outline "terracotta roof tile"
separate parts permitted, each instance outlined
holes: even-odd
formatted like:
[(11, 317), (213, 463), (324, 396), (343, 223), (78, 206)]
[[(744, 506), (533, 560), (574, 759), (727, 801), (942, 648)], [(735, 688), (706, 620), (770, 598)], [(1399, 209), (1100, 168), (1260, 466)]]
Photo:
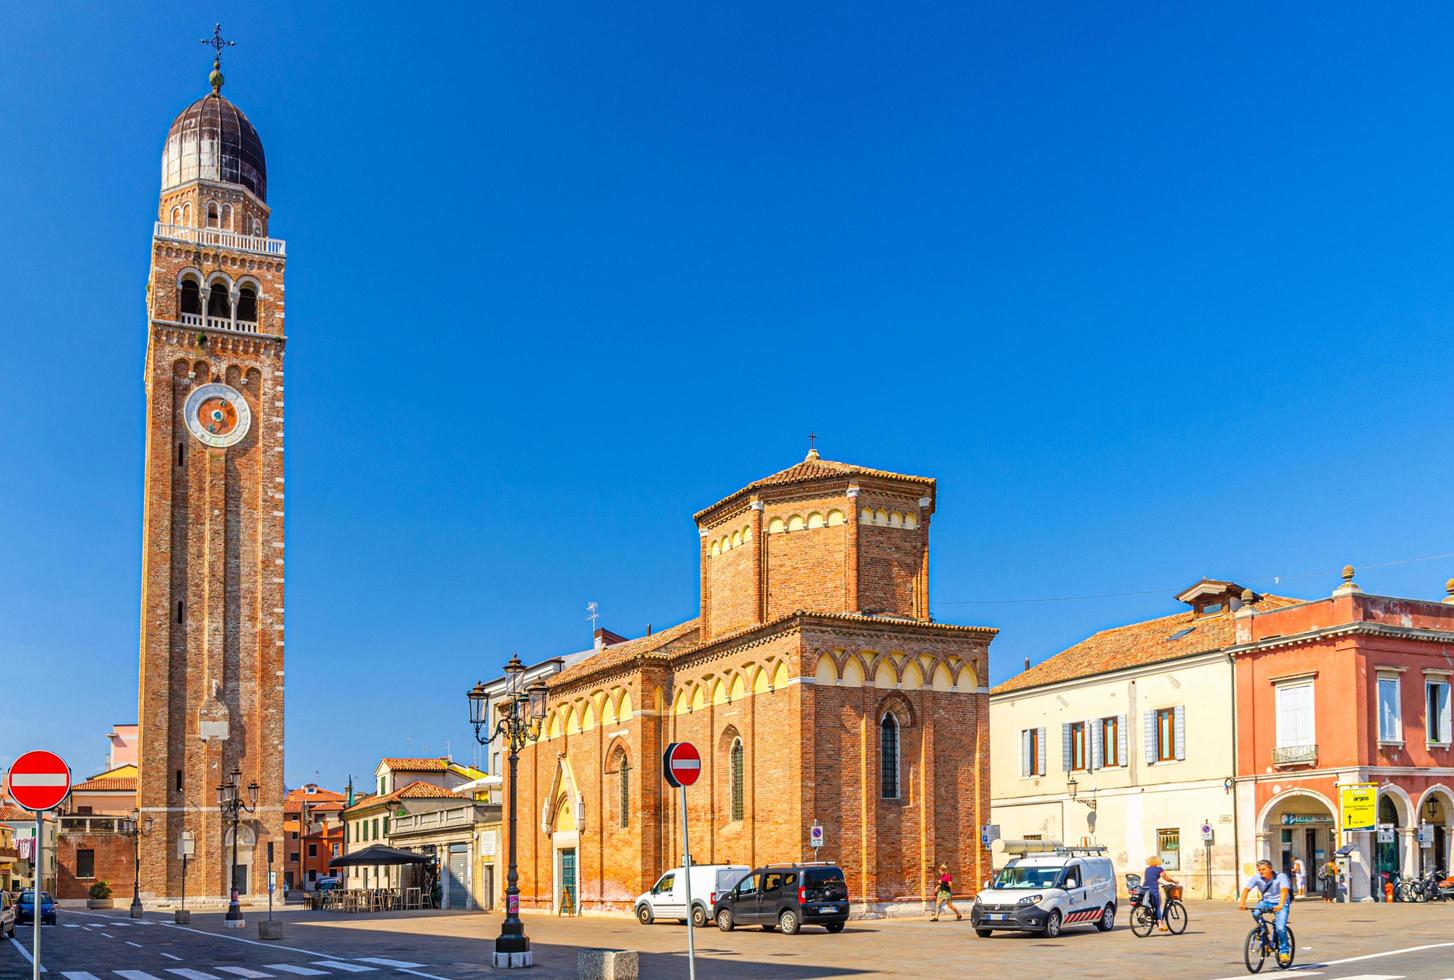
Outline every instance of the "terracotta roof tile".
[[(990, 692), (996, 695), (1218, 650), (1231, 645), (1235, 640), (1235, 615), (1229, 611), (1202, 616), (1189, 609), (1175, 614), (1101, 631), (998, 685)], [(1254, 609), (1263, 611), (1297, 604), (1305, 600), (1264, 594), (1251, 604)]]
[(102, 776), (91, 778), (73, 786), (71, 792), (99, 792), (116, 791), (135, 792), (137, 788), (137, 777), (108, 777)]
[(447, 770), (449, 762), (448, 757), (437, 757), (435, 758), (383, 758), (381, 762), (392, 770), (410, 772), (441, 772)]
[(300, 787), (290, 790), (285, 797), (285, 803), (305, 802), (311, 805), (324, 802), (333, 802), (344, 801), (346, 798), (344, 794), (318, 787), (311, 793), (307, 792), (305, 788)]
[(547, 688), (558, 687), (595, 673), (632, 662), (638, 655), (684, 656), (696, 650), (730, 642), (757, 631), (770, 631), (791, 620), (800, 617), (874, 626), (995, 635), (999, 630), (989, 627), (965, 626), (905, 618), (847, 613), (828, 613), (798, 610), (761, 624), (754, 624), (735, 631), (707, 639), (699, 637), (699, 619), (693, 619), (666, 630), (610, 647), (547, 679)]
[(823, 459), (813, 452), (800, 463), (750, 483), (698, 512), (694, 517), (698, 520), (705, 514), (741, 495), (747, 494), (757, 489), (823, 479), (846, 477), (860, 477), (912, 482), (934, 487), (936, 481), (932, 478), (902, 474)]
[(699, 629), (699, 620), (694, 618), (685, 622), (650, 635), (607, 646), (601, 651), (546, 679), (547, 687), (555, 687), (569, 682), (577, 677), (631, 662), (641, 655), (658, 652), (667, 646), (682, 640), (695, 640)]
[(0, 805), (0, 821), (16, 821), (25, 820), (34, 822), (34, 815), (32, 812), (16, 806), (7, 804), (5, 805)]
[(385, 795), (372, 794), (357, 800), (353, 806), (345, 809), (345, 813), (373, 806), (395, 802), (401, 799), (440, 799), (455, 798), (465, 800), (473, 798), (424, 781), (414, 781)]

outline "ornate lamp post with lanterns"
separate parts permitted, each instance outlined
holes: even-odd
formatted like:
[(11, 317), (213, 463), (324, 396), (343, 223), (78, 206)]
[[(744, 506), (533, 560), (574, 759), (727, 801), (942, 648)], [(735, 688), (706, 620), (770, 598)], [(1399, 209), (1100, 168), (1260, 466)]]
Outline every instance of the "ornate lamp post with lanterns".
[(499, 717), (488, 735), (481, 734), (490, 724), (487, 690), (481, 681), (468, 692), (470, 719), (476, 740), (486, 746), (499, 737), (508, 748), (509, 768), (509, 860), (506, 895), (506, 915), (496, 942), (493, 966), (497, 968), (530, 967), (532, 963), (530, 947), (519, 912), (519, 895), (516, 853), (518, 752), (527, 744), (536, 741), (542, 733), (546, 711), (547, 693), (545, 684), (538, 680), (527, 687), (524, 682), (526, 666), (514, 654), (505, 668), (505, 686)]
[(154, 818), (149, 816), (142, 819), (138, 811), (134, 810), (132, 816), (122, 820), (122, 833), (133, 838), (134, 873), (133, 896), (129, 912), (130, 918), (142, 918), (143, 908), (139, 895), (139, 837), (149, 834), (153, 828)]
[(225, 819), (229, 814), (232, 830), (232, 854), (230, 899), (225, 921), (227, 925), (237, 927), (244, 922), (240, 907), (237, 875), (238, 843), (238, 830), (240, 814), (244, 812), (251, 814), (255, 811), (258, 799), (259, 785), (254, 781), (247, 786), (247, 802), (243, 801), (240, 784), (241, 770), (235, 767), (218, 787), (219, 808)]

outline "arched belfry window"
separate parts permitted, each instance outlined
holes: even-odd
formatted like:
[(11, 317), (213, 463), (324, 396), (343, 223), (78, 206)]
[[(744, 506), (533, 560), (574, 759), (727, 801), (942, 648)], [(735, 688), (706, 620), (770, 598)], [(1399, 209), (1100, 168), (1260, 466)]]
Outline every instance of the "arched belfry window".
[(214, 201), (207, 204), (207, 218), (206, 225), (210, 228), (216, 228), (220, 226), (220, 213), (218, 204)]
[(225, 204), (222, 206), (221, 219), (221, 227), (226, 230), (232, 230), (233, 210), (231, 204)]
[(240, 289), (236, 317), (238, 321), (256, 325), (258, 319), (256, 290), (250, 285), (243, 285)]
[(202, 310), (200, 288), (198, 282), (192, 279), (186, 279), (181, 283), (180, 292), (180, 313), (200, 316)]
[(207, 304), (207, 316), (209, 320), (214, 319), (230, 321), (231, 317), (231, 306), (228, 288), (225, 283), (215, 281), (209, 290)]
[(896, 717), (890, 712), (886, 712), (879, 725), (880, 750), (881, 797), (887, 799), (900, 799), (900, 730)]
[(733, 742), (730, 752), (730, 772), (731, 786), (730, 812), (732, 821), (743, 821), (745, 809), (744, 792), (745, 785), (744, 774), (744, 749), (742, 739), (738, 738)]

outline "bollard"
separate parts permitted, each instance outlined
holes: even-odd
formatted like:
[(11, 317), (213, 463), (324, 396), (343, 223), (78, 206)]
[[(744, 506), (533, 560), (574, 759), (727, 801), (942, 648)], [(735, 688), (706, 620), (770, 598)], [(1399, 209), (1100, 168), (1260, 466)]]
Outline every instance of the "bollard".
[(259, 939), (266, 940), (278, 940), (282, 938), (282, 922), (264, 919), (258, 921), (258, 933)]
[(174, 924), (185, 925), (190, 924), (191, 920), (191, 910), (178, 909), (174, 911)]

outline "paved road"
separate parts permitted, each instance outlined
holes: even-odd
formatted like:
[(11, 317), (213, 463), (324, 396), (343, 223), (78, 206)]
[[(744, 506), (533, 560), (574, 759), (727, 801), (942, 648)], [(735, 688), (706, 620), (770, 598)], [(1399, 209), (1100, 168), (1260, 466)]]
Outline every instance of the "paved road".
[[(253, 912), (244, 935), (222, 928), (220, 914), (196, 915), (192, 928), (173, 926), (169, 916), (155, 912), (138, 923), (121, 910), (103, 913), (61, 909), (60, 925), (44, 928), (42, 963), (48, 980), (468, 980), (496, 973), (486, 965), (500, 919), (496, 914), (406, 912), (351, 916), (290, 910), (277, 915), (286, 925), (282, 943), (258, 942)], [(1251, 922), (1227, 904), (1192, 902), (1190, 930), (1180, 937), (1157, 934), (1140, 940), (1122, 926), (1109, 934), (1074, 929), (1055, 940), (1004, 934), (979, 940), (965, 922), (929, 922), (924, 918), (855, 922), (836, 937), (813, 927), (792, 938), (754, 928), (725, 933), (711, 927), (698, 933), (698, 975), (704, 980), (747, 978), (930, 977), (983, 975), (1048, 980), (1084, 977), (1174, 977), (1178, 980), (1212, 980), (1244, 976), (1240, 945)], [(1298, 969), (1282, 975), (1269, 964), (1264, 974), (1344, 980), (1454, 980), (1454, 906), (1331, 906), (1299, 904), (1293, 919), (1299, 939)], [(530, 978), (574, 978), (577, 949), (593, 945), (641, 951), (643, 977), (685, 978), (685, 928), (671, 923), (644, 927), (627, 918), (596, 916), (572, 919), (530, 914), (526, 920), (538, 963)], [(29, 976), (29, 928), (21, 927), (14, 942), (0, 942), (0, 980)]]

